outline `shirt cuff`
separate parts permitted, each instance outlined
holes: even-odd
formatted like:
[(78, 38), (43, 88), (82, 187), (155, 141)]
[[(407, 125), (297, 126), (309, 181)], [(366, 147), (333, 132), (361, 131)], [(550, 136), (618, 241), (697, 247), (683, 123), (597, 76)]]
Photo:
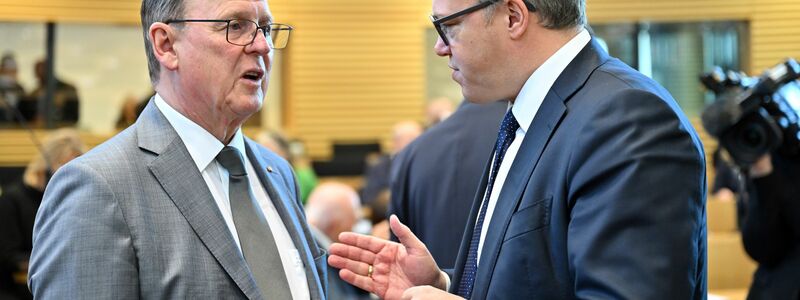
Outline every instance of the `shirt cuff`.
[(449, 291), (450, 290), (451, 280), (449, 276), (446, 272), (440, 270), (440, 273), (445, 277), (446, 281), (445, 291)]

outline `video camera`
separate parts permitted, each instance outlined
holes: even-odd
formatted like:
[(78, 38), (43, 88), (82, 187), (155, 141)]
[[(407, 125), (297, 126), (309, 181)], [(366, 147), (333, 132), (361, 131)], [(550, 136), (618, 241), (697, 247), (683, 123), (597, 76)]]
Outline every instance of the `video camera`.
[(709, 89), (715, 93), (716, 100), (702, 112), (702, 123), (706, 130), (719, 140), (720, 145), (728, 152), (738, 166), (746, 169), (762, 156), (775, 150), (788, 157), (796, 157), (800, 151), (800, 84), (797, 80), (800, 76), (800, 65), (792, 58), (764, 72), (762, 76), (754, 78), (732, 71), (725, 72), (719, 67), (699, 79)]

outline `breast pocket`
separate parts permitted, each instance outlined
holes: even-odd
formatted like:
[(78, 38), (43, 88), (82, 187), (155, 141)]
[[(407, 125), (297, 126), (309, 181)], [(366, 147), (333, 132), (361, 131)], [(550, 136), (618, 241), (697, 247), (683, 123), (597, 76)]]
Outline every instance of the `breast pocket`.
[(552, 200), (552, 196), (550, 196), (540, 200), (528, 202), (529, 204), (523, 203), (513, 215), (512, 215), (510, 223), (505, 235), (504, 242), (526, 233), (547, 227), (550, 223), (550, 219)]

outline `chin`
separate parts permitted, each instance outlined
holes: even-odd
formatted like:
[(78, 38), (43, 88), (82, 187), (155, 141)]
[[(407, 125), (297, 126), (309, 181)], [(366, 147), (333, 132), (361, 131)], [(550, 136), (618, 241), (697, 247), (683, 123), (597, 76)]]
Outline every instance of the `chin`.
[(255, 113), (261, 109), (263, 101), (263, 97), (259, 95), (243, 95), (236, 98), (239, 98), (231, 103), (231, 110), (238, 115), (243, 116), (249, 116)]
[(483, 95), (472, 93), (470, 93), (466, 90), (462, 90), (462, 96), (463, 94), (465, 100), (469, 101), (471, 103), (482, 104), (486, 104), (498, 101), (499, 98), (495, 97), (491, 97), (487, 95)]

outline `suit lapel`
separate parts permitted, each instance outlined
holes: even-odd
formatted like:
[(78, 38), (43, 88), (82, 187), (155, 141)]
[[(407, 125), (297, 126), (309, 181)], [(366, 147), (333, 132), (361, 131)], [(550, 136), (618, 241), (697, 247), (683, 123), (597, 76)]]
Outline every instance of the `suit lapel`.
[[(472, 297), (478, 299), (487, 298), (487, 294), (504, 236), (512, 215), (522, 198), (522, 194), (547, 144), (567, 112), (566, 102), (582, 87), (589, 77), (609, 57), (595, 41), (591, 40), (570, 63), (559, 76), (545, 97), (533, 120), (510, 169), (496, 205), (483, 245)], [(460, 249), (452, 287), (457, 289), (466, 259), (468, 248), (488, 178), (488, 162), (481, 185), (475, 200)]]
[(281, 174), (277, 173), (277, 168), (272, 172), (265, 172), (268, 166), (275, 166), (272, 162), (260, 155), (255, 155), (249, 140), (245, 138), (245, 143), (247, 155), (253, 166), (261, 183), (265, 189), (270, 199), (274, 205), (294, 244), (301, 256), (306, 268), (306, 275), (309, 286), (310, 295), (312, 299), (324, 299), (324, 294), (320, 280), (316, 274), (315, 270), (314, 255), (317, 253), (312, 251), (309, 246), (310, 237), (306, 233), (299, 217), (301, 213), (296, 204), (289, 202), (297, 196), (288, 194), (289, 190), (295, 187), (275, 188), (287, 185), (281, 183), (285, 182)]
[(138, 125), (139, 147), (159, 155), (148, 167), (202, 242), (246, 296), (251, 299), (261, 299), (260, 294), (240, 252), (201, 174), (197, 169), (183, 143), (166, 119), (151, 101), (143, 113)]
[(488, 228), (481, 253), (480, 262), (476, 276), (475, 282), (488, 284), (475, 284), (472, 295), (477, 299), (483, 299), (487, 297), (486, 292), (493, 272), (504, 234), (514, 211), (521, 198), (522, 193), (531, 175), (533, 170), (552, 135), (566, 111), (566, 108), (561, 98), (550, 92), (546, 97), (533, 120), (510, 169), (494, 210), (491, 222)]
[(488, 179), (492, 159), (491, 156), (485, 164), (480, 183), (475, 195), (469, 217), (464, 229), (457, 258), (455, 262), (453, 273), (452, 283), (448, 292), (455, 294), (458, 290), (465, 265), (474, 228), (484, 195), (487, 187)]

